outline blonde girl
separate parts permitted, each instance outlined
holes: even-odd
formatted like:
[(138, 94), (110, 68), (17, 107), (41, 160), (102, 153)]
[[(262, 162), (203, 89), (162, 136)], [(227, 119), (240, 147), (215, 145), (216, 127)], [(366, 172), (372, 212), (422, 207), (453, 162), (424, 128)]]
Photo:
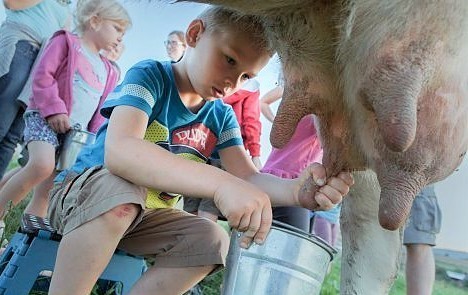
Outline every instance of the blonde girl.
[[(29, 153), (29, 163), (6, 183), (0, 192), (0, 212), (4, 212), (9, 199), (15, 204), (21, 200), (35, 187), (45, 181), (46, 187), (51, 188), (55, 167), (55, 150), (60, 147), (60, 138), (73, 126), (78, 124), (88, 131), (95, 133), (104, 119), (99, 112), (99, 108), (107, 96), (114, 88), (118, 79), (118, 72), (109, 60), (99, 54), (100, 50), (111, 50), (120, 44), (127, 28), (132, 24), (127, 12), (117, 0), (82, 0), (77, 2), (76, 13), (76, 35), (64, 30), (55, 33), (46, 48), (34, 72), (33, 94), (24, 117), (26, 126), (24, 135)], [(25, 211), (22, 224), (24, 230), (28, 230), (32, 221), (47, 225), (47, 221), (42, 218), (46, 213), (48, 197), (44, 194), (35, 194)]]

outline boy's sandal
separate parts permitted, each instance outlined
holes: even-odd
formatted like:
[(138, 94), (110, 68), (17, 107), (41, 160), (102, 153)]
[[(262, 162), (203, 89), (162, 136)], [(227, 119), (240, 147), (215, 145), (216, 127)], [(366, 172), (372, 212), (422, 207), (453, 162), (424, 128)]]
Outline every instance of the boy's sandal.
[(30, 214), (26, 213), (24, 213), (22, 217), (20, 227), (21, 225), (21, 231), (25, 233), (36, 233), (40, 230), (46, 230), (51, 232), (55, 232), (55, 231), (50, 224), (50, 222), (48, 218), (44, 218)]

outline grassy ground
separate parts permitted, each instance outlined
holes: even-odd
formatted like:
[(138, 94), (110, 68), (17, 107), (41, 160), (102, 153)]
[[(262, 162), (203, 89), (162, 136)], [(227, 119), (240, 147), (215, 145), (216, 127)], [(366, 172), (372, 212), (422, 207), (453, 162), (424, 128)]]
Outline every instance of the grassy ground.
[[(468, 295), (468, 283), (461, 285), (449, 280), (445, 276), (445, 270), (449, 269), (451, 268), (438, 262), (437, 261), (436, 281), (434, 285), (433, 295)], [(335, 295), (339, 294), (340, 284), (340, 258), (338, 257), (334, 262), (330, 274), (326, 277), (320, 295)], [(220, 286), (222, 282), (222, 273), (219, 273), (205, 279), (201, 284), (203, 288), (204, 295), (220, 295)], [(406, 295), (406, 283), (404, 277), (404, 273), (401, 271), (389, 294), (392, 295)], [(458, 271), (462, 271), (459, 268)]]
[[(468, 263), (465, 261), (449, 259), (442, 256), (436, 256), (436, 280), (434, 284), (433, 295), (468, 295), (468, 281), (458, 283), (447, 278), (445, 272), (448, 270), (463, 273), (468, 273)], [(320, 295), (335, 295), (340, 294), (340, 255), (333, 261), (331, 271), (324, 280)], [(204, 295), (219, 295), (223, 278), (223, 272), (218, 273), (206, 278), (201, 283), (202, 289)], [(406, 295), (406, 284), (404, 272), (404, 266), (403, 264), (397, 279), (391, 289), (389, 295)], [(222, 222), (220, 224), (227, 230), (227, 224)]]

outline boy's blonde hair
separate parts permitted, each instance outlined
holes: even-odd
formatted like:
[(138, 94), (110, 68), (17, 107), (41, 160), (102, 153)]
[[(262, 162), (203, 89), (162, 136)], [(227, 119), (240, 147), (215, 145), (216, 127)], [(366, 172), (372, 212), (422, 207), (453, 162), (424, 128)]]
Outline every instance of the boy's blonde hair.
[(251, 36), (252, 44), (260, 50), (265, 50), (271, 57), (275, 52), (266, 32), (266, 25), (259, 16), (249, 15), (242, 13), (238, 11), (215, 5), (208, 8), (200, 14), (197, 18), (203, 21), (206, 32), (232, 32), (232, 31), (245, 33)]
[(124, 7), (116, 0), (78, 0), (76, 7), (75, 16), (76, 29), (79, 33), (83, 33), (88, 27), (90, 21), (93, 16), (118, 22), (127, 28), (128, 28), (132, 25), (131, 19), (128, 13)]

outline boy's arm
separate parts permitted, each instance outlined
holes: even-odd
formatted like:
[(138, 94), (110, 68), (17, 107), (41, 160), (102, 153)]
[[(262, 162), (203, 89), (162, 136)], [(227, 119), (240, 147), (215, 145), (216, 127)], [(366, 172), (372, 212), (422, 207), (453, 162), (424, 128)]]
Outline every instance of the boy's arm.
[(347, 194), (353, 182), (351, 174), (343, 172), (337, 176), (327, 178), (325, 169), (321, 164), (315, 163), (306, 168), (298, 179), (284, 179), (270, 174), (258, 172), (243, 151), (239, 146), (232, 146), (219, 151), (223, 166), (227, 171), (255, 185), (268, 194), (273, 206), (301, 206), (313, 210), (328, 210), (341, 201), (343, 196)]
[(116, 106), (112, 112), (108, 127), (105, 148), (105, 163), (110, 172), (138, 185), (163, 191), (213, 199), (231, 226), (245, 232), (240, 245), (245, 247), (251, 243), (252, 239), (259, 243), (263, 243), (271, 223), (271, 206), (267, 195), (256, 187), (216, 167), (188, 160), (173, 154), (158, 146), (143, 139), (148, 121), (148, 115), (143, 111), (131, 106)]

